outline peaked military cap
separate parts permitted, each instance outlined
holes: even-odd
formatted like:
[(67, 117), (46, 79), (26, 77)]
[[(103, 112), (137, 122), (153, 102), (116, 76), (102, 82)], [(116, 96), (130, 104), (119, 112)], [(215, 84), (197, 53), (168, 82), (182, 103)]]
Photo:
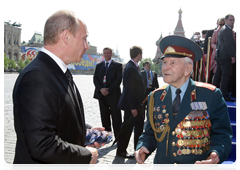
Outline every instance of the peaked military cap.
[(192, 62), (200, 60), (203, 56), (203, 52), (199, 45), (187, 38), (181, 36), (175, 35), (169, 35), (171, 36), (167, 36), (162, 39), (159, 44), (160, 49), (163, 55), (161, 58), (162, 59), (165, 57), (179, 57), (177, 58), (184, 57), (188, 57), (192, 59), (194, 61)]

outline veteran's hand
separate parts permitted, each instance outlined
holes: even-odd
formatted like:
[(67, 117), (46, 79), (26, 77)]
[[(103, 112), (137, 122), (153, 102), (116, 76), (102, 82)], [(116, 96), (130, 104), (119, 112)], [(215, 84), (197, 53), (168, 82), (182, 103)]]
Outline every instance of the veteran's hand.
[(217, 164), (219, 161), (219, 157), (217, 153), (216, 152), (212, 152), (208, 158), (206, 159), (208, 160), (196, 161), (195, 164)]
[(92, 155), (92, 160), (91, 158), (90, 164), (96, 164), (97, 163), (97, 159), (99, 155), (98, 154), (98, 150), (96, 148), (88, 147), (84, 147), (86, 148), (90, 151)]
[(146, 154), (150, 153), (149, 152), (147, 148), (143, 146), (138, 150), (134, 152), (136, 153), (133, 154), (135, 154), (135, 158), (138, 164), (144, 164), (144, 162), (146, 158)]
[(108, 89), (110, 88), (103, 88), (99, 90), (101, 91), (99, 92), (101, 92), (103, 96), (105, 96), (109, 94)]
[(131, 111), (134, 117), (136, 117), (138, 113), (137, 109), (135, 109), (131, 110)]

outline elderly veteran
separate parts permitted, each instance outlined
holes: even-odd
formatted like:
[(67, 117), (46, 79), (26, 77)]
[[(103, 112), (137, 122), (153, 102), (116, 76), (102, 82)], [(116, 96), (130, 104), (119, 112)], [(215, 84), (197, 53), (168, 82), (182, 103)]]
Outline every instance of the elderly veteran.
[(189, 164), (212, 164), (221, 163), (227, 159), (231, 151), (231, 145), (232, 131), (229, 118), (227, 106), (220, 90), (213, 85), (199, 82), (195, 82), (190, 78), (193, 68), (193, 61), (197, 61), (203, 56), (203, 52), (197, 44), (186, 38), (174, 35), (163, 38), (160, 43), (160, 48), (163, 54), (162, 58), (163, 62), (162, 71), (164, 82), (169, 84), (150, 93), (148, 100), (148, 121), (144, 133), (140, 136), (135, 153), (135, 158), (138, 163), (144, 163), (145, 159), (156, 149), (157, 149), (154, 161), (155, 164), (170, 164), (174, 163)]

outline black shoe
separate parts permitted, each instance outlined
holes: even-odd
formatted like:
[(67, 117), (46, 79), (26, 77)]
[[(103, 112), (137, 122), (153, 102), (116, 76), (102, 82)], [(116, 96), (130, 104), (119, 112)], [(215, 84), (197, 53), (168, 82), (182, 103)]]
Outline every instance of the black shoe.
[(237, 101), (233, 99), (232, 99), (228, 96), (223, 98), (226, 100), (224, 101)]
[(130, 154), (126, 152), (127, 153), (123, 152), (125, 153), (117, 153), (117, 156), (120, 156), (126, 158), (134, 158), (134, 154)]

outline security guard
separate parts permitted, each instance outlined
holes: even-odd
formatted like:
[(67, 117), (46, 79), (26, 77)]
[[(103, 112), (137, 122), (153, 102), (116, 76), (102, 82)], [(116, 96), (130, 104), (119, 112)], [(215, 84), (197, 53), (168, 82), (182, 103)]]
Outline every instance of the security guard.
[(156, 148), (157, 150), (155, 157), (154, 163), (159, 164), (170, 164), (174, 163), (189, 164), (195, 163), (199, 164), (210, 163), (221, 163), (227, 159), (231, 151), (231, 144), (232, 132), (227, 107), (220, 90), (213, 85), (199, 82), (195, 82), (190, 78), (193, 68), (193, 62), (199, 60), (203, 56), (203, 52), (197, 44), (190, 40), (184, 37), (173, 35), (162, 39), (160, 43), (160, 48), (163, 54), (161, 58), (163, 61), (162, 71), (164, 82), (169, 84), (150, 93), (148, 100), (148, 121), (145, 130), (139, 139), (135, 154), (136, 161), (143, 164), (145, 160)]

